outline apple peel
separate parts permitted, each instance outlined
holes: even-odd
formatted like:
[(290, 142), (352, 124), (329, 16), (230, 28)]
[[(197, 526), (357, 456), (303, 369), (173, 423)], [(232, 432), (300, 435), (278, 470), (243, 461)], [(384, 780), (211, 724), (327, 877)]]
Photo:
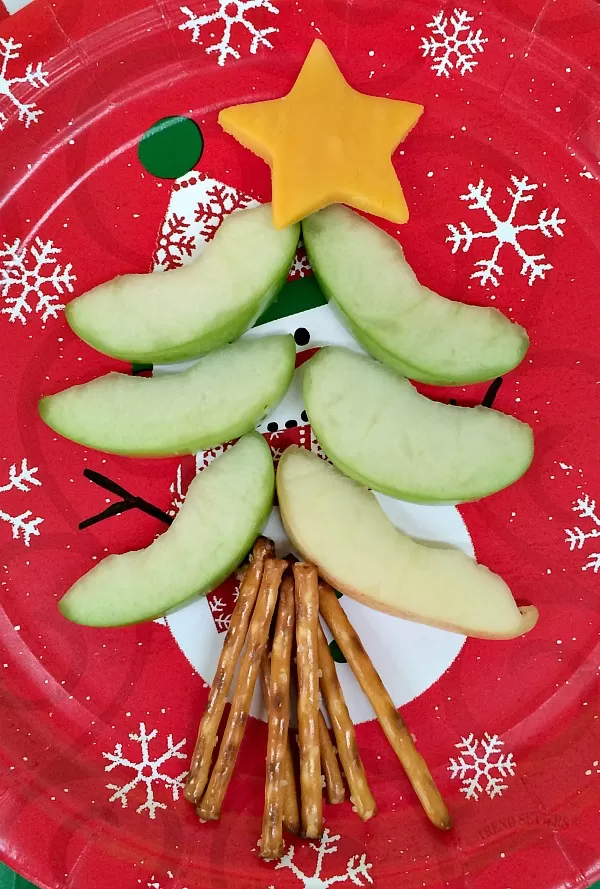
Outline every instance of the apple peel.
[(279, 464), (276, 482), (282, 520), (290, 540), (306, 560), (317, 565), (320, 575), (337, 590), (379, 611), (478, 638), (509, 639), (523, 635), (535, 626), (539, 613), (534, 606), (518, 607), (509, 588), (503, 579), (458, 550), (431, 546), (412, 539), (395, 528), (384, 513), (374, 494), (304, 448), (290, 447), (284, 453)]

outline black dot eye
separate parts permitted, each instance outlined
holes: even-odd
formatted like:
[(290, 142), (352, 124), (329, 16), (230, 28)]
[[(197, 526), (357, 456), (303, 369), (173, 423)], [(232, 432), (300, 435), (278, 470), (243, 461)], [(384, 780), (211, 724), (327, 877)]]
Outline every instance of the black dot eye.
[(308, 330), (302, 327), (295, 330), (294, 337), (296, 345), (303, 346), (307, 345), (310, 341), (310, 334)]
[(308, 418), (307, 414), (305, 410), (304, 409), (301, 413), (301, 418), (305, 423), (308, 422)]
[(289, 429), (294, 428), (298, 425), (296, 420), (292, 419), (285, 421), (285, 427)]
[(278, 426), (277, 422), (269, 422), (267, 426), (267, 431), (272, 432), (278, 431)]

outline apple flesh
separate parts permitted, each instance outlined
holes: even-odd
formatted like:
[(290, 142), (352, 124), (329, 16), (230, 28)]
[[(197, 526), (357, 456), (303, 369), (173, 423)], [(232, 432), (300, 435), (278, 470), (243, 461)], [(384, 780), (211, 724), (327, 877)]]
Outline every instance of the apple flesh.
[(294, 370), (296, 349), (292, 335), (281, 335), (266, 338), (242, 340), (213, 352), (185, 371), (154, 376), (150, 378), (113, 373), (40, 399), (39, 412), (45, 423), (64, 437), (89, 447), (115, 454), (137, 456), (168, 456), (194, 453), (236, 438), (251, 430), (279, 403), (289, 386)]
[(262, 436), (251, 432), (196, 476), (189, 487), (184, 504), (169, 529), (145, 549), (107, 557), (76, 582), (60, 601), (59, 607), (64, 616), (75, 623), (97, 627), (128, 625), (162, 616), (197, 595), (205, 595), (216, 587), (236, 569), (248, 552), (270, 513), (273, 498), (274, 474), (270, 450)]
[(302, 224), (304, 241), (313, 270), (327, 298), (334, 301), (358, 342), (375, 357), (399, 373), (412, 379), (432, 384), (459, 385), (488, 380), (505, 373), (518, 365), (526, 353), (529, 343), (525, 330), (509, 320), (496, 309), (468, 305), (442, 297), (420, 284), (396, 240), (360, 215), (341, 205), (333, 205), (307, 218)]
[(67, 321), (76, 334), (87, 343), (104, 354), (130, 362), (170, 363), (198, 356), (236, 339), (250, 327), (271, 302), (285, 282), (289, 268), (294, 258), (299, 235), (299, 225), (293, 225), (279, 231), (273, 227), (270, 204), (233, 213), (225, 219), (212, 240), (198, 259), (178, 269), (152, 274), (128, 274), (101, 285), (69, 303), (65, 311)]
[(407, 380), (370, 358), (340, 347), (325, 347), (307, 363), (303, 385), (305, 407), (314, 432), (324, 452), (335, 465), (352, 478), (382, 493), (405, 500), (428, 503), (475, 500), (505, 488), (524, 474), (533, 459), (533, 433), (528, 424), (486, 407), (462, 407), (435, 402), (420, 394)]
[(418, 622), (481, 638), (509, 639), (524, 634), (536, 624), (538, 613), (533, 606), (518, 608), (509, 588), (501, 578), (460, 551), (415, 541), (395, 528), (384, 513), (373, 493), (345, 476), (334, 467), (304, 449), (290, 447), (282, 454), (277, 473), (277, 491), (282, 520), (290, 540), (306, 560), (316, 564), (322, 577), (339, 591), (375, 609)]

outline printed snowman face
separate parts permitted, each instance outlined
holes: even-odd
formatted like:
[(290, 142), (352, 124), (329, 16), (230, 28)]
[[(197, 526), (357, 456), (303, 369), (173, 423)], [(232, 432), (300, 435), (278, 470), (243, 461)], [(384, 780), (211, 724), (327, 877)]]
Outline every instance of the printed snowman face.
[[(465, 641), (465, 636), (417, 624), (377, 612), (344, 596), (342, 602), (396, 705), (401, 707), (421, 694), (443, 675), (457, 656)], [(271, 446), (276, 464), (283, 449), (292, 442), (322, 454), (308, 423), (302, 398), (303, 352), (309, 357), (315, 349), (328, 344), (339, 345), (362, 351), (330, 305), (321, 305), (298, 312), (293, 312), (295, 277), (304, 277), (309, 269), (305, 259), (300, 257), (294, 265), (291, 278), (271, 313), (279, 316), (248, 331), (246, 338), (288, 333), (294, 336), (298, 350), (297, 368), (291, 385), (280, 405), (257, 426)], [(208, 685), (212, 682), (233, 602), (232, 585), (228, 597), (219, 590), (168, 616), (165, 621), (186, 658)], [(383, 509), (397, 527), (415, 538), (455, 546), (473, 557), (474, 551), (468, 531), (455, 506), (430, 506), (407, 503), (382, 495), (377, 495)], [(226, 193), (232, 210), (248, 205), (232, 199), (230, 187), (212, 180), (201, 180), (194, 174), (186, 189), (179, 188), (174, 193), (162, 230), (169, 228), (169, 213), (190, 222), (188, 229), (197, 242), (192, 256), (181, 257), (184, 264), (197, 255), (207, 242), (197, 229), (198, 212), (192, 209), (206, 199), (207, 181), (213, 193)], [(372, 710), (345, 663), (338, 663), (338, 672), (352, 719), (356, 723), (372, 720)], [(264, 533), (275, 541), (279, 556), (293, 551), (282, 525), (278, 509), (274, 507)], [(261, 695), (257, 689), (250, 713), (259, 718), (266, 718)], [(196, 470), (205, 466), (221, 449), (197, 455)], [(166, 268), (161, 256), (157, 256), (156, 268)], [(206, 213), (217, 215), (213, 202)]]

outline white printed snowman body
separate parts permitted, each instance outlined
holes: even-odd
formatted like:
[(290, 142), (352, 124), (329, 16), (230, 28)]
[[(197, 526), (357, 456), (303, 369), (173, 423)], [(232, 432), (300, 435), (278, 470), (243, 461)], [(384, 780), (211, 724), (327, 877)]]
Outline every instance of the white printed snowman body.
[[(375, 611), (344, 596), (343, 605), (362, 640), (396, 705), (400, 707), (423, 693), (449, 668), (464, 644), (464, 636), (410, 622)], [(362, 351), (330, 305), (319, 305), (297, 313), (289, 313), (294, 284), (293, 280), (287, 283), (286, 307), (280, 316), (253, 328), (244, 336), (259, 337), (277, 333), (291, 333), (298, 344), (299, 360), (292, 384), (281, 403), (258, 427), (270, 443), (276, 463), (291, 429), (298, 444), (318, 452), (319, 448), (307, 422), (302, 397), (302, 352), (330, 344), (345, 346)], [(174, 228), (174, 218), (187, 246), (185, 255), (176, 256), (174, 265), (186, 264), (199, 254), (208, 240), (199, 207), (206, 206), (206, 216), (215, 230), (214, 219), (253, 203), (225, 184), (193, 172), (176, 183), (161, 231), (166, 232)], [(227, 622), (224, 616), (225, 603), (219, 600), (218, 596), (200, 599), (167, 617), (166, 623), (186, 658), (208, 685), (213, 679)], [(415, 538), (452, 545), (473, 556), (473, 545), (462, 517), (454, 506), (433, 506), (412, 504), (377, 494), (383, 510), (397, 527)], [(358, 723), (373, 719), (372, 710), (345, 663), (338, 663), (338, 672), (353, 721)], [(282, 525), (278, 509), (274, 507), (264, 532), (275, 541), (278, 554), (293, 552)], [(172, 267), (164, 258), (168, 256), (159, 236), (155, 261), (156, 271)], [(303, 277), (310, 271), (305, 259), (299, 258), (290, 277)], [(251, 710), (254, 716), (264, 719), (265, 713), (258, 689)], [(197, 455), (195, 468), (200, 471), (215, 455), (215, 451)], [(215, 207), (215, 195), (228, 198), (223, 208)], [(155, 373), (179, 369), (155, 368)]]

